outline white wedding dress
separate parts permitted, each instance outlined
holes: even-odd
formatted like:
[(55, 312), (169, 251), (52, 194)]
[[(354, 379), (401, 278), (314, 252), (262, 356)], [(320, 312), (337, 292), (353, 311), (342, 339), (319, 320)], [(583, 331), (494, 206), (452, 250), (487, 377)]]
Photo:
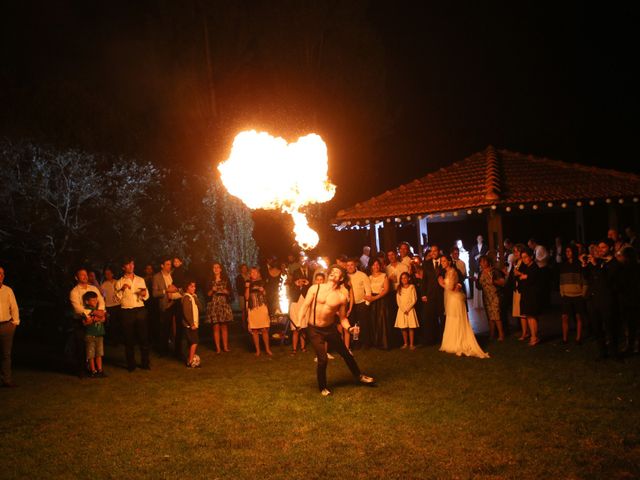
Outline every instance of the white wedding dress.
[(484, 352), (478, 344), (468, 318), (466, 307), (466, 297), (462, 292), (453, 290), (458, 281), (457, 275), (454, 270), (448, 270), (445, 276), (444, 300), (446, 320), (440, 352), (441, 351), (458, 355), (473, 356), (480, 358), (489, 358), (489, 354)]

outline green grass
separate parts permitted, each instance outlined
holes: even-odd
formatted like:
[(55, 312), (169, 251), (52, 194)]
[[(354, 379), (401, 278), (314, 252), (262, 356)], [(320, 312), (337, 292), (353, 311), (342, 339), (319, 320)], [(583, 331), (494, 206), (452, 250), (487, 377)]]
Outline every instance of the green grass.
[[(460, 358), (439, 352), (433, 347), (410, 351), (358, 351), (355, 356), (363, 370), (379, 378), (378, 388), (355, 386), (341, 358), (329, 363), (329, 381), (335, 396), (323, 399), (317, 392), (312, 352), (289, 357), (287, 347), (274, 347), (274, 358), (253, 358), (242, 337), (234, 339), (232, 353), (216, 356), (208, 343), (200, 346), (203, 368), (190, 371), (172, 360), (153, 358), (153, 370), (131, 373), (117, 366), (107, 366), (109, 378), (80, 380), (66, 374), (18, 366), (14, 374), (20, 388), (0, 390), (0, 421), (3, 447), (2, 478), (325, 478), (636, 478), (640, 476), (639, 357), (623, 363), (594, 363), (595, 344), (569, 348), (550, 342), (531, 350), (511, 337), (502, 344), (490, 343), (491, 360)], [(107, 351), (116, 362), (123, 362), (121, 349)], [(19, 345), (20, 356), (36, 348)]]

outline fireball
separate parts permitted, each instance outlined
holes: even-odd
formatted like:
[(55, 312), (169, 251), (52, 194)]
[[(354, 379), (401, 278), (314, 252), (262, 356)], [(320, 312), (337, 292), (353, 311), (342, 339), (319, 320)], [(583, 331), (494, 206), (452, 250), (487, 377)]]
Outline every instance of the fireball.
[(309, 134), (292, 143), (264, 132), (252, 131), (241, 132), (235, 137), (229, 158), (218, 167), (223, 184), (229, 193), (241, 199), (245, 205), (251, 209), (270, 209), (279, 210), (291, 215), (294, 222), (294, 232), (297, 243), (305, 250), (315, 247), (319, 240), (318, 234), (309, 227), (306, 216), (302, 210), (307, 205), (329, 201), (335, 195), (335, 185), (331, 184), (328, 178), (328, 161), (326, 144), (318, 134)]

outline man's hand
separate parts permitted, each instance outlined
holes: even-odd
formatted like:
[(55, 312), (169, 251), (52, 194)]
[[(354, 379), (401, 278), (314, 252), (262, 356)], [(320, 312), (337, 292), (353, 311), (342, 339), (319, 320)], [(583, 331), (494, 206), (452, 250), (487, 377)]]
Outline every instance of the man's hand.
[(121, 288), (121, 290), (130, 289), (131, 287), (132, 286), (127, 283), (124, 283)]

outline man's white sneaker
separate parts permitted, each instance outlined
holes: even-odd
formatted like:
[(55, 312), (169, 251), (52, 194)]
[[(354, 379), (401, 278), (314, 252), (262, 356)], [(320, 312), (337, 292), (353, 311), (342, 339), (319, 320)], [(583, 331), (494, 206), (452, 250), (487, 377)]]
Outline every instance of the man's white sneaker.
[(359, 378), (359, 382), (366, 385), (374, 385), (376, 382), (374, 378), (363, 374), (361, 374)]

